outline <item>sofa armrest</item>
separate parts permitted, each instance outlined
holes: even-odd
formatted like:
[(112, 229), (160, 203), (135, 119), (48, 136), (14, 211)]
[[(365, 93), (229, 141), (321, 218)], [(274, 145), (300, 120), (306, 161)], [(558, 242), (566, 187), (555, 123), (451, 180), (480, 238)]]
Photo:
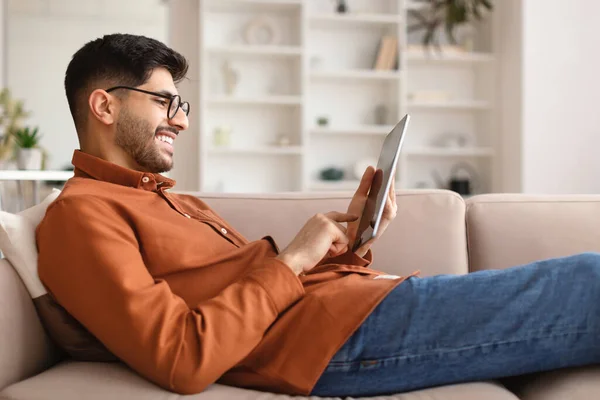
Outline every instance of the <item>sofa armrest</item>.
[(516, 194), (486, 194), (472, 197), (466, 201), (466, 220), (470, 270), (497, 269), (520, 265), (540, 259), (564, 256), (589, 251), (600, 252), (600, 195), (538, 195)]

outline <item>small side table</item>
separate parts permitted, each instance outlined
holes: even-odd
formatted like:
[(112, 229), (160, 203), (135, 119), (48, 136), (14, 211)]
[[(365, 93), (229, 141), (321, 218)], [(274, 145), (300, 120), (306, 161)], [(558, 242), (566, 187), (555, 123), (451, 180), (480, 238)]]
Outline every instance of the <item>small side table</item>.
[[(75, 175), (73, 171), (57, 171), (45, 170), (41, 171), (19, 170), (0, 170), (0, 181), (17, 181), (19, 194), (19, 204), (22, 209), (23, 207), (24, 201), (20, 184), (23, 181), (31, 181), (33, 184), (33, 198), (34, 204), (39, 204), (40, 200), (39, 191), (40, 183), (46, 181), (66, 181)], [(1, 194), (0, 195), (0, 210), (3, 210)]]

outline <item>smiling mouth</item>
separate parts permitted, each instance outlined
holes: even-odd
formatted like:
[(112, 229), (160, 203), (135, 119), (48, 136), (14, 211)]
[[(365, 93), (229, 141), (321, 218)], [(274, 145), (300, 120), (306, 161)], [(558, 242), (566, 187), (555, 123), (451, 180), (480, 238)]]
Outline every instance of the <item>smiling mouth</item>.
[(164, 142), (172, 146), (174, 142), (174, 139), (171, 137), (166, 135), (158, 134), (160, 135), (156, 135), (156, 139), (160, 141)]

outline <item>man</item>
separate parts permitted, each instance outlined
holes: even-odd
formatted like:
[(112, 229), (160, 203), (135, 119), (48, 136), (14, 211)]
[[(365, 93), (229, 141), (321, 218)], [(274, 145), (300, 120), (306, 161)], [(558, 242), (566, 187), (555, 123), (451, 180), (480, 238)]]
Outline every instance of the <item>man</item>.
[[(160, 175), (173, 166), (174, 141), (188, 126), (189, 105), (178, 96), (176, 84), (186, 75), (187, 63), (182, 56), (157, 41), (140, 36), (109, 35), (86, 44), (73, 57), (66, 72), (65, 89), (81, 146), (73, 156), (75, 174), (48, 211), (37, 232), (40, 277), (54, 298), (114, 354), (141, 375), (167, 389), (181, 393), (198, 393), (214, 382), (288, 394), (335, 396), (358, 396), (392, 393), (456, 382), (487, 379), (597, 362), (600, 358), (598, 342), (600, 257), (591, 253), (543, 261), (502, 271), (484, 271), (463, 276), (391, 277), (369, 268), (372, 241), (354, 253), (347, 248), (356, 236), (357, 217), (364, 204), (374, 170), (367, 169), (346, 213), (334, 211), (312, 217), (286, 248), (280, 252), (270, 237), (249, 242), (198, 198), (170, 193), (175, 182)], [(392, 190), (386, 205), (384, 228), (393, 220), (397, 208)]]

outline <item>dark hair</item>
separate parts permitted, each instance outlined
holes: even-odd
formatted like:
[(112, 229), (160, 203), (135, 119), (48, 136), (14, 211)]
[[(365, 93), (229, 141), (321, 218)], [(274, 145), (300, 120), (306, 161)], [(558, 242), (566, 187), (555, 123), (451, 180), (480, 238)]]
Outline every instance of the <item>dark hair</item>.
[(76, 127), (80, 126), (83, 121), (85, 105), (87, 101), (87, 96), (100, 85), (123, 85), (136, 87), (145, 83), (150, 77), (154, 69), (162, 67), (168, 70), (172, 76), (175, 83), (180, 82), (186, 75), (188, 68), (187, 60), (180, 54), (159, 41), (148, 37), (128, 34), (110, 34), (94, 40), (87, 43), (74, 54), (67, 68), (65, 76), (65, 89), (68, 102)]

